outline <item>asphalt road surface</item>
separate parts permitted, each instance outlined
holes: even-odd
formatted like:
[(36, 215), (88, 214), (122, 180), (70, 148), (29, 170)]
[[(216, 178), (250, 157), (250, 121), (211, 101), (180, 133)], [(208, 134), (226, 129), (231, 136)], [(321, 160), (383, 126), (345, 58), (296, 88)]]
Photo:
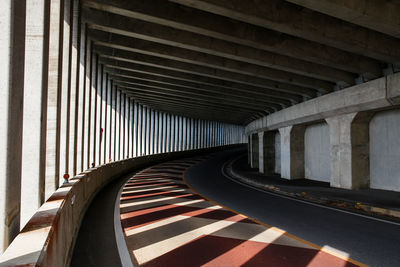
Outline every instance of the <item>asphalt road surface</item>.
[(371, 266), (400, 266), (400, 224), (376, 219), (299, 201), (256, 189), (234, 181), (222, 171), (224, 164), (246, 151), (238, 149), (219, 153), (215, 158), (201, 163), (189, 169), (185, 175), (186, 181), (197, 191), (206, 197), (247, 216), (258, 220), (264, 223), (281, 229), (300, 238), (333, 251), (337, 250), (341, 253), (346, 253), (352, 259)]

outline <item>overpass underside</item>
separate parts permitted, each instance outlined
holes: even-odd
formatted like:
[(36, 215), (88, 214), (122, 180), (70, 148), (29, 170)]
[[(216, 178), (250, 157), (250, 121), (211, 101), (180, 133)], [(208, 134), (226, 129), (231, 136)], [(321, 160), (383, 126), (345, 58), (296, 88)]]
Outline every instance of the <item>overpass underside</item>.
[(0, 56), (2, 60), (0, 72), (0, 252), (4, 251), (37, 210), (65, 181), (89, 169), (110, 163), (148, 155), (244, 143), (249, 144), (249, 163), (263, 173), (278, 173), (287, 180), (304, 178), (329, 182), (331, 186), (351, 189), (370, 188), (400, 191), (400, 61), (400, 3), (395, 0), (348, 1), (308, 0), (197, 0), (51, 0), (2, 0), (0, 15)]

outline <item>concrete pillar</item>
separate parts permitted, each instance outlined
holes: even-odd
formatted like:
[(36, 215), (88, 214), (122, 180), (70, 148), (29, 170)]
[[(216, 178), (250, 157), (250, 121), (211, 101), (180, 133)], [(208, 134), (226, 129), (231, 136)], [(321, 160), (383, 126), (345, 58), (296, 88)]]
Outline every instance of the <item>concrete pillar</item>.
[(154, 154), (158, 154), (159, 152), (159, 122), (159, 113), (160, 112), (156, 111), (154, 113)]
[(116, 86), (112, 84), (111, 85), (111, 98), (110, 117), (110, 151), (109, 160), (111, 161), (115, 161), (115, 157), (116, 139)]
[(129, 144), (130, 140), (129, 129), (129, 123), (130, 103), (129, 98), (125, 93), (125, 98), (124, 96), (125, 101), (124, 106), (125, 107), (124, 114), (124, 148), (123, 159), (129, 158)]
[(113, 157), (112, 154), (112, 142), (113, 134), (112, 132), (114, 128), (112, 128), (113, 119), (112, 116), (112, 98), (113, 88), (112, 83), (110, 79), (107, 79), (107, 99), (106, 104), (107, 102), (106, 109), (106, 128), (105, 130), (107, 139), (106, 140), (106, 152), (105, 163), (110, 162)]
[(165, 113), (161, 112), (158, 112), (158, 145), (158, 153), (162, 153), (163, 143), (163, 123), (164, 119), (163, 114)]
[(79, 44), (80, 40), (79, 29), (79, 0), (72, 0), (72, 9), (71, 13), (72, 21), (72, 25), (71, 29), (70, 36), (72, 43), (70, 47), (70, 66), (69, 89), (69, 100), (68, 109), (69, 123), (67, 133), (67, 142), (68, 172), (70, 176), (76, 175), (77, 159), (76, 149), (77, 147), (77, 107), (78, 103), (77, 98), (79, 95), (79, 51), (80, 53)]
[(21, 192), (21, 229), (44, 201), (45, 185), (45, 172), (46, 152), (45, 148), (47, 104), (48, 47), (48, 33), (46, 29), (48, 23), (49, 13), (49, 2), (42, 0), (34, 0), (26, 2), (26, 23), (25, 56), (24, 96), (23, 115), (22, 159), (21, 179), (22, 177)]
[(2, 61), (0, 65), (0, 171), (0, 229), (0, 255), (19, 232), (20, 226), (21, 176), (21, 162), (23, 118), (24, 70), (25, 40), (25, 21), (26, 1), (22, 0), (3, 0), (1, 5), (0, 16), (0, 57)]
[(63, 21), (62, 28), (63, 32), (62, 36), (63, 44), (62, 56), (61, 83), (61, 98), (59, 110), (61, 122), (60, 123), (60, 173), (60, 183), (63, 183), (64, 180), (63, 175), (68, 173), (68, 159), (67, 140), (68, 136), (67, 133), (67, 129), (69, 124), (68, 103), (68, 98), (70, 65), (71, 27), (71, 0), (65, 0), (63, 8)]
[(258, 133), (259, 137), (259, 172), (262, 173), (268, 174), (272, 174), (274, 173), (275, 165), (275, 132), (271, 131), (266, 131), (268, 132), (262, 132)]
[(91, 127), (90, 123), (91, 119), (91, 78), (92, 60), (91, 62), (92, 54), (92, 44), (89, 38), (85, 38), (85, 56), (86, 54), (85, 61), (85, 85), (84, 106), (85, 114), (83, 120), (83, 128), (84, 132), (83, 141), (83, 161), (82, 165), (84, 171), (90, 167), (90, 143)]
[(100, 146), (99, 153), (99, 164), (104, 164), (106, 161), (106, 139), (107, 135), (106, 128), (106, 119), (107, 97), (107, 85), (106, 81), (107, 79), (107, 75), (104, 70), (104, 66), (102, 64), (100, 69), (101, 75), (101, 80), (100, 109), (100, 131), (99, 148)]
[(89, 138), (88, 143), (89, 141), (89, 161), (90, 167), (94, 166), (95, 165), (96, 145), (95, 147), (96, 135), (97, 126), (96, 123), (96, 113), (97, 109), (96, 105), (97, 97), (96, 81), (97, 73), (97, 68), (98, 58), (92, 51), (91, 66), (90, 91), (90, 123), (89, 132), (90, 130)]
[(190, 140), (190, 150), (193, 150), (194, 148), (194, 125), (195, 121), (192, 117), (190, 120), (190, 134), (189, 132)]
[(147, 107), (143, 107), (143, 155), (147, 155), (148, 153), (148, 148), (149, 144), (148, 140), (149, 128), (149, 116), (148, 109)]
[(145, 155), (146, 151), (146, 108), (143, 106), (141, 106), (141, 156)]
[(206, 129), (205, 133), (206, 141), (206, 147), (209, 148), (210, 146), (210, 121), (206, 121)]
[(133, 150), (133, 157), (137, 157), (138, 155), (138, 126), (139, 128), (138, 119), (139, 112), (138, 109), (138, 104), (135, 100), (134, 102), (134, 117), (133, 115), (134, 123), (134, 130), (133, 134), (134, 134)]
[(137, 139), (138, 149), (137, 147), (138, 152), (138, 156), (141, 156), (142, 154), (142, 135), (143, 128), (142, 121), (143, 121), (142, 114), (143, 114), (142, 109), (142, 105), (139, 105), (138, 103), (138, 134)]
[(102, 127), (103, 131), (102, 140), (102, 156), (101, 154), (103, 164), (107, 163), (109, 158), (107, 154), (108, 150), (108, 145), (109, 145), (107, 140), (109, 139), (108, 125), (109, 121), (108, 113), (109, 109), (108, 106), (109, 102), (108, 95), (108, 87), (109, 89), (108, 80), (108, 75), (104, 70), (104, 66), (103, 68), (103, 77), (102, 104)]
[(79, 16), (78, 25), (78, 32), (79, 36), (78, 43), (79, 44), (77, 69), (78, 67), (79, 69), (77, 80), (76, 108), (76, 136), (75, 141), (76, 173), (81, 173), (83, 170), (83, 160), (84, 148), (83, 150), (85, 132), (84, 125), (84, 120), (86, 111), (84, 107), (85, 95), (85, 75), (86, 43), (86, 29), (85, 24), (82, 23)]
[(121, 97), (120, 120), (120, 151), (119, 159), (122, 160), (125, 158), (125, 141), (126, 141), (125, 131), (126, 123), (125, 125), (126, 107), (125, 108), (126, 101), (125, 99), (127, 95), (122, 92), (121, 93)]
[(121, 90), (117, 89), (116, 106), (116, 112), (115, 110), (116, 115), (115, 122), (115, 126), (116, 130), (115, 135), (116, 140), (115, 141), (115, 157), (114, 155), (115, 160), (120, 160), (120, 158), (121, 152), (120, 154), (121, 146)]
[(171, 136), (172, 132), (171, 125), (171, 114), (167, 114), (167, 125), (166, 136), (167, 140), (166, 145), (166, 152), (171, 152)]
[(160, 137), (162, 141), (162, 147), (161, 152), (164, 153), (166, 152), (167, 142), (167, 115), (164, 111), (162, 114), (162, 132)]
[(63, 9), (60, 0), (50, 1), (50, 13), (49, 36), (49, 53), (47, 82), (48, 86), (47, 94), (46, 135), (46, 149), (45, 190), (45, 200), (59, 187), (59, 156), (60, 152), (59, 148), (60, 122), (61, 109), (59, 109), (60, 101), (61, 72), (60, 63), (62, 59), (62, 52), (60, 55), (60, 49), (62, 49), (62, 43), (60, 39), (60, 32), (62, 29), (62, 15)]
[(248, 164), (251, 165), (252, 159), (252, 141), (251, 134), (247, 136), (248, 140), (247, 148), (248, 152)]
[(201, 136), (200, 134), (201, 138), (201, 148), (206, 148), (206, 121), (202, 120), (201, 120)]
[(353, 113), (327, 118), (326, 120), (329, 126), (330, 136), (331, 158), (331, 176), (330, 183), (332, 187), (336, 187), (350, 189), (354, 189), (365, 188), (369, 186), (370, 169), (369, 168), (369, 122), (373, 116), (373, 112), (362, 112), (358, 113)]
[(134, 102), (133, 98), (130, 98), (129, 101), (130, 112), (129, 121), (129, 129), (130, 135), (129, 133), (130, 138), (129, 145), (129, 158), (135, 157), (134, 156), (134, 146), (135, 136), (134, 131), (135, 127), (134, 125), (135, 121), (134, 116), (135, 115), (134, 110)]
[(178, 122), (179, 118), (178, 116), (174, 116), (174, 122), (173, 120), (174, 128), (174, 140), (173, 138), (174, 142), (173, 147), (174, 147), (173, 152), (178, 151), (179, 139), (179, 124)]
[(281, 177), (288, 179), (300, 179), (304, 178), (304, 139), (305, 127), (300, 125), (295, 125), (278, 129), (280, 133), (281, 139)]
[(154, 154), (154, 146), (155, 148), (154, 139), (154, 135), (155, 131), (154, 126), (154, 110), (150, 110), (150, 118), (149, 123), (150, 121), (149, 134), (149, 154)]
[(198, 149), (198, 119), (194, 119), (193, 132), (193, 137), (194, 141), (193, 146), (194, 149)]
[(96, 120), (95, 127), (96, 125), (95, 132), (96, 136), (95, 137), (95, 166), (99, 165), (100, 163), (100, 143), (102, 134), (101, 133), (101, 109), (102, 105), (101, 94), (102, 94), (101, 71), (102, 68), (98, 61), (97, 62), (96, 83)]
[(180, 151), (186, 150), (185, 149), (186, 138), (185, 133), (185, 118), (181, 116), (180, 119)]
[(251, 135), (251, 151), (252, 155), (251, 159), (251, 168), (259, 168), (259, 138), (257, 133)]
[(151, 113), (150, 108), (146, 108), (146, 155), (149, 155), (151, 153), (150, 150), (150, 141), (151, 119)]
[(198, 144), (199, 148), (203, 148), (203, 147), (202, 140), (203, 142), (202, 133), (202, 120), (198, 120)]

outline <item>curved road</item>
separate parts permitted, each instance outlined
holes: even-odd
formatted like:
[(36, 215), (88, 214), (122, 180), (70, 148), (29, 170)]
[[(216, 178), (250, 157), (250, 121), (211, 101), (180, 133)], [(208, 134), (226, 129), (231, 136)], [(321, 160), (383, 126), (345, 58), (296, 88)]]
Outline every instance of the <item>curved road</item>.
[(186, 182), (202, 195), (249, 217), (260, 221), (264, 223), (281, 229), (300, 238), (308, 241), (330, 250), (336, 250), (346, 253), (349, 258), (371, 266), (400, 266), (400, 224), (381, 221), (324, 207), (298, 201), (256, 189), (239, 183), (226, 176), (222, 170), (224, 164), (240, 154), (244, 150), (234, 150), (219, 153), (215, 158), (201, 163), (189, 169), (185, 175)]
[[(359, 265), (357, 262), (373, 266), (400, 266), (400, 225), (292, 199), (256, 189), (237, 182), (223, 173), (223, 165), (246, 151), (242, 149), (235, 149), (206, 156), (163, 163), (119, 179), (108, 186), (97, 195), (87, 212), (81, 226), (71, 262), (71, 266), (121, 266), (121, 247), (117, 245), (115, 223), (119, 213), (115, 213), (115, 202), (120, 199), (120, 214), (123, 232), (117, 234), (117, 239), (126, 241), (127, 249), (136, 265), (153, 266), (195, 266), (207, 263), (210, 267), (222, 264), (238, 265), (239, 262), (252, 266), (264, 265), (268, 259), (269, 264), (276, 266), (304, 266), (310, 264), (314, 266), (350, 266)], [(191, 189), (221, 205), (275, 228), (264, 227), (210, 202), (195, 194)], [(335, 255), (345, 256), (351, 259), (347, 262), (338, 260)], [(193, 189), (188, 188), (182, 180), (182, 175), (187, 184)], [(314, 253), (323, 247), (325, 252)], [(283, 237), (281, 230), (288, 232)], [(130, 261), (129, 256), (123, 260)]]

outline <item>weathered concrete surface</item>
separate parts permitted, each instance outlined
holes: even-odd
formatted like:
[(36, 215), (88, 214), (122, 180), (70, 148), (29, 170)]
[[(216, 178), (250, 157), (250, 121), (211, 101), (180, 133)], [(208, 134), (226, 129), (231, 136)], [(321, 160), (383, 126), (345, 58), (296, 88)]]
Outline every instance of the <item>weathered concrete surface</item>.
[(366, 188), (369, 184), (369, 138), (368, 123), (372, 116), (372, 113), (350, 113), (348, 114), (335, 116), (326, 119), (329, 125), (330, 137), (331, 165), (331, 177), (330, 182), (331, 186), (336, 187), (350, 189)]
[(2, 62), (0, 65), (0, 148), (0, 193), (0, 234), (0, 255), (18, 233), (20, 224), (20, 201), (21, 171), (22, 131), (24, 72), (25, 30), (25, 17), (26, 1), (22, 0), (6, 0), (1, 2), (2, 10), (0, 13), (0, 30), (2, 34), (0, 36), (0, 58)]
[(390, 102), (394, 105), (400, 105), (400, 73), (399, 73), (395, 75), (391, 75), (387, 77), (387, 96)]
[(395, 37), (400, 37), (400, 6), (399, 2), (392, 1), (370, 0), (290, 0), (286, 0), (288, 1), (331, 16), (360, 25), (364, 27), (368, 28), (391, 35)]
[(21, 229), (44, 201), (45, 193), (45, 144), (46, 137), (45, 128), (47, 109), (47, 104), (48, 46), (49, 36), (45, 26), (48, 21), (49, 11), (50, 13), (48, 2), (40, 0), (27, 1), (26, 8), (25, 70), (24, 81), (23, 127), (22, 144), (21, 196)]
[(330, 143), (329, 126), (325, 123), (321, 123), (308, 126), (305, 131), (305, 151), (305, 178), (308, 179), (327, 182), (330, 182), (331, 173), (330, 152)]
[(369, 126), (370, 138), (370, 188), (383, 189), (396, 191), (400, 191), (400, 114), (400, 110), (392, 110), (378, 113), (372, 118)]
[(122, 1), (95, 0), (97, 1), (86, 1), (85, 4), (91, 7), (121, 15), (156, 23), (187, 31), (198, 33), (212, 37), (247, 46), (297, 58), (355, 73), (378, 71), (380, 77), (380, 69), (374, 61), (361, 56), (349, 53), (313, 42), (287, 35), (282, 35), (277, 32), (238, 21), (231, 20), (227, 20), (222, 16), (215, 15), (211, 13), (193, 9), (188, 13), (183, 12), (179, 5), (161, 0), (149, 2), (145, 0), (132, 2), (132, 1), (120, 2)]
[(291, 180), (296, 179), (300, 179), (304, 178), (304, 137), (305, 127), (296, 125), (294, 126), (290, 126), (279, 129), (281, 140), (281, 177), (287, 179)]
[[(307, 10), (300, 10), (298, 6), (292, 4), (281, 0), (269, 0), (268, 4), (262, 5), (256, 0), (247, 1), (235, 0), (203, 0), (199, 1), (187, 0), (171, 0), (174, 2), (197, 8), (209, 12), (218, 14), (263, 27), (323, 44), (388, 62), (392, 62), (398, 60), (400, 56), (399, 40), (372, 30), (348, 23), (344, 23), (340, 20), (317, 12), (307, 12)], [(360, 38), (360, 36), (368, 36), (368, 38)], [(386, 49), (392, 46), (395, 49)]]
[(91, 169), (72, 178), (69, 182), (61, 187), (43, 204), (0, 258), (0, 267), (20, 265), (23, 266), (68, 266), (72, 251), (72, 247), (82, 219), (87, 208), (93, 198), (100, 189), (113, 180), (129, 172), (154, 164), (183, 157), (188, 157), (203, 153), (218, 151), (226, 148), (226, 146), (207, 149), (196, 150), (173, 153), (167, 153), (122, 160), (110, 163)]
[(254, 132), (277, 129), (281, 127), (321, 120), (328, 117), (356, 112), (372, 110), (382, 108), (390, 107), (399, 102), (400, 96), (400, 73), (396, 73), (388, 76), (350, 87), (346, 89), (315, 98), (290, 107), (259, 119), (250, 123), (246, 127), (246, 134)]
[(279, 131), (276, 131), (275, 134), (275, 161), (274, 172), (280, 174), (281, 172), (281, 139)]
[(270, 174), (274, 173), (275, 165), (275, 131), (271, 132), (271, 131), (267, 132), (262, 132), (258, 133), (259, 135), (259, 172), (266, 174)]
[(251, 136), (251, 152), (252, 156), (251, 165), (252, 168), (259, 168), (259, 138), (258, 134), (254, 134), (252, 135)]

